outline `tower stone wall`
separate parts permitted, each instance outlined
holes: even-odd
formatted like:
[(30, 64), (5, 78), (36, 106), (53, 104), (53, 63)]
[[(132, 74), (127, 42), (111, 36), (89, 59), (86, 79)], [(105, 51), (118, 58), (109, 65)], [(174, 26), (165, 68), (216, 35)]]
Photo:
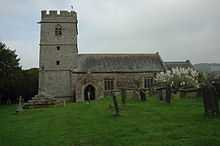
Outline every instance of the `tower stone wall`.
[[(47, 11), (42, 11), (41, 14), (41, 20), (40, 25), (41, 23), (40, 40), (40, 68), (46, 70), (60, 70), (64, 69), (67, 70), (73, 67), (74, 56), (78, 53), (77, 44), (77, 19), (76, 12), (60, 11), (60, 14), (56, 11), (49, 11), (47, 14)], [(57, 25), (61, 27), (61, 32), (62, 34), (57, 36), (55, 33), (56, 33), (56, 29)], [(59, 61), (59, 65), (57, 65), (57, 61)]]
[(58, 96), (63, 97), (72, 96), (71, 70), (75, 68), (77, 64), (76, 63), (78, 55), (77, 40), (78, 31), (77, 30), (77, 16), (76, 12), (72, 11), (71, 12), (67, 11), (41, 11), (41, 19), (40, 23), (41, 27), (40, 34), (40, 61), (39, 66), (40, 64), (39, 83), (39, 94), (49, 95), (53, 97), (57, 97)]

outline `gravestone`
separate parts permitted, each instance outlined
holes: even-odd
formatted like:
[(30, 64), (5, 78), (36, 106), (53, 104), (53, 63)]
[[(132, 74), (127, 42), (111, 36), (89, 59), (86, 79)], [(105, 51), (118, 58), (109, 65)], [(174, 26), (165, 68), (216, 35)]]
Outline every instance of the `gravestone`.
[(164, 99), (164, 95), (165, 95), (164, 91), (162, 87), (160, 87), (156, 89), (157, 93), (157, 96), (160, 101), (162, 101)]
[(165, 102), (167, 103), (171, 103), (171, 88), (168, 84), (166, 88), (165, 92), (166, 90)]
[(145, 93), (141, 88), (139, 92), (141, 100), (142, 101), (146, 101), (146, 94)]
[(158, 97), (161, 102), (163, 99), (162, 90), (158, 90)]
[(18, 105), (16, 109), (16, 113), (21, 112), (23, 111), (22, 98), (22, 96), (19, 96), (19, 101)]
[(171, 93), (171, 87), (169, 86), (165, 86), (167, 87), (160, 87), (156, 89), (157, 91), (157, 95), (159, 100), (161, 101), (165, 101), (167, 103), (171, 103), (171, 95), (172, 91)]
[(216, 90), (218, 96), (220, 96), (220, 79), (212, 81), (212, 85), (215, 86)]
[(161, 90), (161, 99), (164, 100), (165, 100), (166, 96), (166, 90), (167, 89), (163, 88)]
[(122, 104), (126, 104), (126, 90), (123, 88), (121, 88), (121, 98)]
[(113, 98), (113, 103), (115, 111), (116, 112), (112, 115), (116, 116), (119, 116), (119, 109), (117, 99), (115, 93), (111, 92), (112, 100)]
[(216, 90), (214, 86), (208, 82), (204, 85), (203, 85), (202, 89), (203, 97), (204, 110), (205, 114), (210, 115), (215, 115), (219, 114), (219, 106), (218, 99), (216, 95)]

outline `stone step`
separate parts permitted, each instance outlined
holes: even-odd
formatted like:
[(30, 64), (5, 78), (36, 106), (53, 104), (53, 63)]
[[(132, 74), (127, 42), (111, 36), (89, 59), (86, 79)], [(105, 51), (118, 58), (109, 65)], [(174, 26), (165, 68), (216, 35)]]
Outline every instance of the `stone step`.
[(64, 102), (66, 101), (62, 100), (58, 100), (54, 98), (33, 98), (33, 99), (28, 101), (28, 102), (24, 104), (23, 108), (28, 109), (32, 108), (36, 108), (47, 107), (53, 105), (55, 106), (60, 105), (64, 105)]

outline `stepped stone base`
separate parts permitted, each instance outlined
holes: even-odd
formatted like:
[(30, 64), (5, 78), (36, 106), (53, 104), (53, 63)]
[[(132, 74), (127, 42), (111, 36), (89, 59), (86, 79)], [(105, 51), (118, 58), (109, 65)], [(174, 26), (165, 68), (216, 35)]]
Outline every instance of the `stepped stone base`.
[(65, 106), (65, 100), (61, 99), (59, 99), (52, 97), (46, 96), (48, 97), (37, 95), (36, 96), (31, 99), (33, 100), (29, 100), (26, 104), (25, 102), (23, 107), (24, 109), (39, 108), (53, 106)]

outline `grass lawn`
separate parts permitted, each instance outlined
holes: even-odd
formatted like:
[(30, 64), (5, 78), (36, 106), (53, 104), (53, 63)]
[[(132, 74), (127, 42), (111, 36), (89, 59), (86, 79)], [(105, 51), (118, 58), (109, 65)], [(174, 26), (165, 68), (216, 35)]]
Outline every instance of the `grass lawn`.
[(164, 103), (151, 98), (148, 102), (133, 101), (129, 101), (126, 106), (122, 107), (121, 116), (119, 117), (113, 117), (109, 105), (112, 100), (105, 99), (89, 104), (82, 103), (72, 104), (68, 104), (64, 107), (49, 108), (28, 110), (18, 114), (15, 113), (16, 106), (0, 106), (0, 146), (123, 146), (191, 146), (220, 146), (220, 118), (212, 118), (204, 117), (203, 112), (202, 101), (199, 99), (183, 99), (175, 100), (170, 106)]

